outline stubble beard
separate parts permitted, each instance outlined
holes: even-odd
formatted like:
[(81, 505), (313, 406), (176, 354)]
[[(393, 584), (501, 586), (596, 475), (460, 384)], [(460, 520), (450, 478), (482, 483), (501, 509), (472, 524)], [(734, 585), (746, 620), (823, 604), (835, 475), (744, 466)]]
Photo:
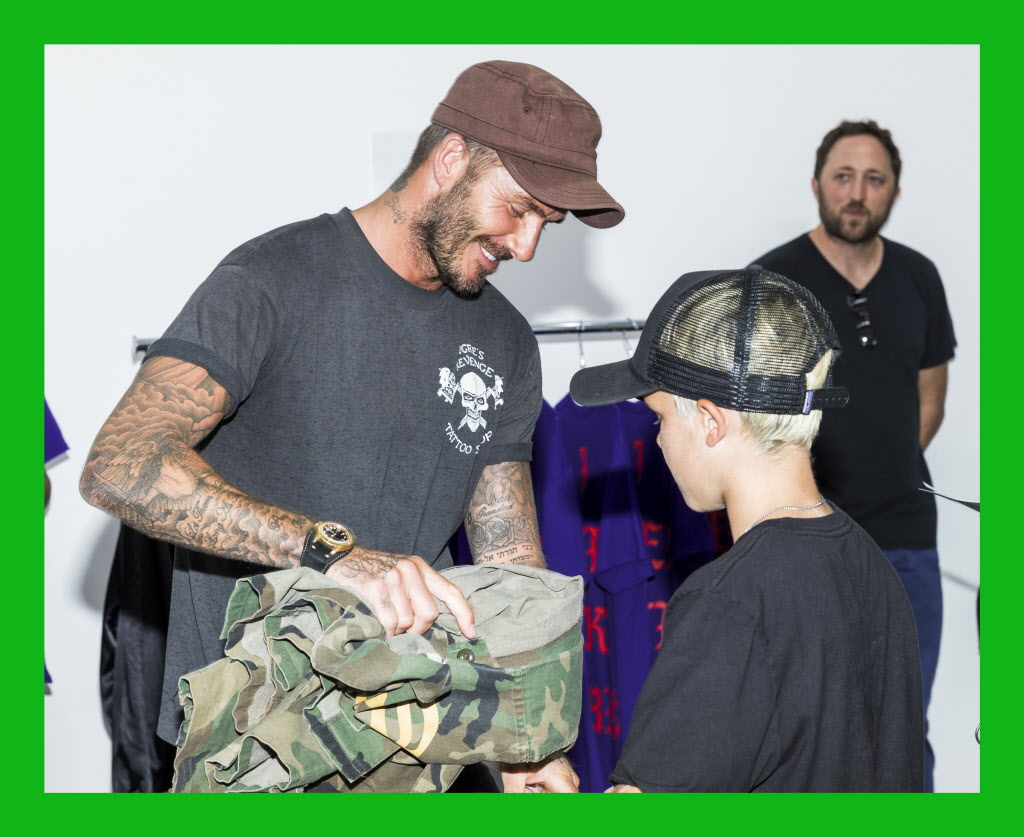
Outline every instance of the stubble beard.
[(511, 258), (511, 254), (507, 249), (479, 233), (478, 219), (469, 206), (469, 198), (476, 179), (467, 174), (462, 177), (449, 191), (439, 194), (426, 205), (411, 226), (422, 254), (435, 272), (437, 278), (457, 296), (464, 299), (478, 298), (485, 285), (486, 278), (497, 270), (475, 264), (473, 275), (467, 275), (461, 271), (461, 263), (468, 247), (479, 242), (500, 261)]
[[(870, 213), (861, 201), (851, 201), (838, 211), (834, 211), (827, 207), (823, 198), (819, 198), (819, 217), (824, 228), (829, 236), (851, 244), (864, 244), (874, 239), (879, 233), (887, 221), (894, 201), (890, 200), (877, 216)], [(854, 230), (848, 230), (843, 217), (843, 210), (855, 209), (865, 214), (861, 225)]]

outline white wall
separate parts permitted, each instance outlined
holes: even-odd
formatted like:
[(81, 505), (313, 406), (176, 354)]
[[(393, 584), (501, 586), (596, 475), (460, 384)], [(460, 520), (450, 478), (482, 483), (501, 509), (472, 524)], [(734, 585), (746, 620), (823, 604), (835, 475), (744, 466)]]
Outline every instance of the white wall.
[[(687, 270), (739, 266), (817, 223), (809, 185), (815, 148), (825, 132), (843, 118), (871, 117), (892, 129), (904, 159), (903, 190), (885, 234), (932, 257), (944, 277), (960, 344), (951, 375), (946, 422), (928, 453), (935, 484), (955, 496), (979, 497), (979, 50), (970, 46), (696, 46), (108, 47), (50, 46), (46, 53), (46, 395), (71, 447), (68, 459), (50, 470), (55, 492), (47, 515), (46, 652), (55, 683), (46, 703), (46, 790), (109, 791), (109, 743), (100, 718), (96, 679), (102, 599), (117, 525), (79, 499), (76, 482), (93, 436), (133, 376), (132, 337), (157, 337), (208, 271), (235, 245), (277, 225), (369, 201), (395, 173), (390, 163), (423, 125), (459, 70), (481, 59), (502, 58), (538, 63), (576, 87), (600, 112), (606, 133), (600, 147), (600, 179), (627, 209), (627, 221), (611, 231), (591, 230), (573, 220), (547, 233), (532, 265), (504, 264), (495, 282), (533, 322), (643, 318), (669, 282)], [(977, 514), (940, 500), (940, 553), (946, 573), (946, 627), (931, 715), (939, 790), (978, 791), (980, 766), (973, 731), (980, 715), (973, 589), (979, 579)], [(561, 399), (579, 359), (575, 340), (542, 339), (546, 398)], [(591, 365), (625, 356), (620, 336), (587, 338), (586, 359)]]

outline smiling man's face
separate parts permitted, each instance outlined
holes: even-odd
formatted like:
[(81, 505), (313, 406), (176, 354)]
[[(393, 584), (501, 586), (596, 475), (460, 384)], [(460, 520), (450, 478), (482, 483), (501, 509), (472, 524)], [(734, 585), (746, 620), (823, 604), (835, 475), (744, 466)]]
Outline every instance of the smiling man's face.
[(426, 206), (414, 225), (414, 230), (424, 251), (437, 273), (437, 278), (459, 296), (470, 298), (480, 293), (488, 276), (496, 271), (501, 261), (512, 259), (528, 261), (533, 257), (540, 235), (547, 223), (559, 223), (566, 217), (563, 213), (533, 198), (520, 187), (504, 167), (499, 164), (477, 173), (467, 173), (448, 190), (438, 195)]

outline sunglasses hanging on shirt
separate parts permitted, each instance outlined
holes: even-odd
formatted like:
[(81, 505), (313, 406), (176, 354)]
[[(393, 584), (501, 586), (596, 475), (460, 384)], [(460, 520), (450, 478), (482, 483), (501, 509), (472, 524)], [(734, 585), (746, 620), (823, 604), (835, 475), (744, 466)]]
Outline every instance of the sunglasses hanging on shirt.
[(856, 320), (855, 326), (859, 345), (863, 348), (875, 348), (878, 344), (867, 306), (867, 297), (860, 291), (855, 291), (847, 296), (847, 308), (854, 316)]

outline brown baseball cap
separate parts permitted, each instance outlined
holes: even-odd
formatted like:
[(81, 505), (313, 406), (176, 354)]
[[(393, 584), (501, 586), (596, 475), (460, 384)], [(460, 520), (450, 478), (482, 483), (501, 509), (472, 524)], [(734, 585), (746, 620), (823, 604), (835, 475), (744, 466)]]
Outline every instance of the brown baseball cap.
[(625, 217), (623, 209), (597, 181), (596, 148), (601, 136), (601, 121), (591, 105), (561, 80), (542, 69), (529, 64), (505, 61), (486, 61), (472, 66), (459, 75), (433, 114), (432, 121), (495, 150), (503, 165), (526, 192), (553, 207), (571, 210), (582, 222), (597, 228), (613, 227)]

